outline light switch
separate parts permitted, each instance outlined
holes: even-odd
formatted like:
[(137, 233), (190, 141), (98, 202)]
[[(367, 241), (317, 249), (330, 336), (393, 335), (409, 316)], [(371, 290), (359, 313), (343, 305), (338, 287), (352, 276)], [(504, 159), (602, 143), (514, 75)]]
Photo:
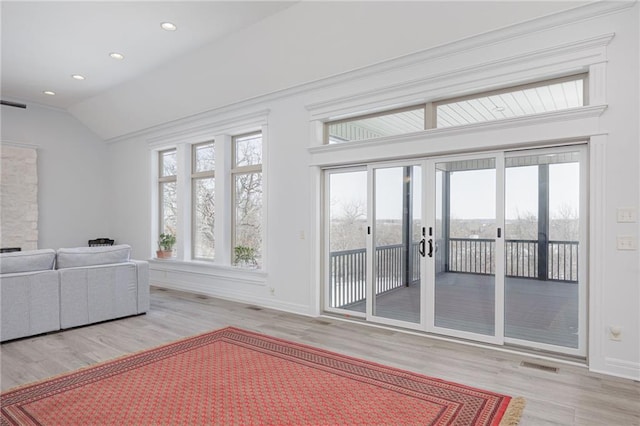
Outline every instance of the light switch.
[(635, 237), (633, 236), (618, 236), (617, 239), (617, 249), (620, 250), (637, 250), (637, 241)]
[(617, 208), (617, 222), (622, 223), (635, 223), (637, 220), (637, 210), (634, 208)]

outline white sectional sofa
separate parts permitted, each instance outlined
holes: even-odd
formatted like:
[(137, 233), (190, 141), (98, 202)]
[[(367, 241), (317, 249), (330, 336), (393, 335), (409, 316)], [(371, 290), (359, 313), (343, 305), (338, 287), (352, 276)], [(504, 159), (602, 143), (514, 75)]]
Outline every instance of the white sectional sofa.
[(58, 250), (38, 250), (0, 254), (0, 341), (8, 340), (147, 312), (149, 308), (149, 275), (147, 262), (130, 259), (131, 246), (125, 245), (101, 247), (62, 248)]
[(58, 330), (60, 326), (60, 297), (58, 273), (55, 269), (56, 251), (49, 249), (0, 254), (0, 341), (6, 340)]

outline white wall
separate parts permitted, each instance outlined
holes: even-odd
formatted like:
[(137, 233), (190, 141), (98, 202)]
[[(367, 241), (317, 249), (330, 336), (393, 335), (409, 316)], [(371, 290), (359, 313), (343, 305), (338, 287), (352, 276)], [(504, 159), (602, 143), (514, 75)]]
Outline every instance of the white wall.
[(50, 248), (86, 246), (89, 238), (109, 236), (109, 203), (106, 191), (110, 186), (107, 164), (107, 145), (75, 118), (65, 111), (29, 104), (26, 110), (6, 106), (2, 106), (1, 115), (1, 141), (22, 144), (36, 147), (38, 154), (38, 183), (39, 229), (38, 248)]
[[(603, 81), (608, 108), (595, 122), (601, 128), (588, 130), (606, 141), (593, 160), (602, 161), (602, 178), (589, 184), (602, 190), (600, 204), (592, 226), (601, 257), (590, 259), (596, 263), (600, 276), (590, 277), (591, 319), (588, 360), (591, 370), (640, 379), (640, 337), (638, 252), (616, 250), (616, 235), (639, 235), (638, 223), (626, 224), (616, 223), (616, 208), (621, 207), (639, 207), (639, 104), (632, 94), (639, 93), (638, 3), (631, 8), (623, 9), (610, 14), (590, 16), (603, 5), (589, 6), (574, 14), (555, 16), (452, 45), (448, 55), (439, 48), (397, 61), (397, 68), (378, 66), (289, 91), (222, 108), (177, 122), (169, 122), (132, 136), (119, 138), (109, 145), (110, 172), (114, 177), (110, 191), (113, 208), (112, 232), (134, 243), (136, 257), (148, 256), (151, 251), (149, 216), (151, 193), (149, 140), (171, 134), (177, 131), (269, 108), (268, 171), (268, 214), (267, 241), (269, 258), (264, 279), (250, 281), (226, 271), (199, 269), (196, 274), (184, 265), (155, 262), (152, 266), (152, 280), (160, 284), (312, 315), (317, 313), (319, 239), (317, 214), (319, 194), (313, 179), (310, 119), (309, 107), (330, 109), (333, 100), (352, 95), (352, 113), (365, 106), (366, 93), (380, 90), (379, 100), (390, 103), (423, 100), (440, 95), (482, 87), (516, 78), (533, 79), (538, 71), (534, 68), (511, 73), (513, 62), (505, 62), (497, 68), (491, 64), (529, 52), (553, 52), (552, 48), (615, 33), (606, 51), (606, 71)], [(164, 84), (177, 101), (162, 106), (167, 117), (187, 112), (187, 95), (171, 92), (170, 88), (179, 80), (212, 77), (208, 67), (201, 67), (184, 74), (177, 68), (153, 74), (154, 84)], [(245, 51), (245, 37), (257, 39), (279, 38), (283, 32), (280, 21), (274, 19), (228, 39), (220, 52)], [(285, 11), (289, 19), (300, 18), (300, 37), (311, 37), (315, 28), (308, 8), (323, 8), (322, 16), (330, 15), (330, 9), (343, 7), (341, 3), (327, 3), (322, 7), (315, 4)], [(348, 51), (370, 50), (369, 39), (358, 39), (359, 30), (371, 31), (366, 19), (352, 19), (349, 28), (356, 40)], [(194, 96), (194, 107), (203, 111), (217, 107), (231, 96), (223, 91), (220, 95)], [(224, 75), (224, 83), (233, 88), (248, 87), (242, 97), (259, 94), (246, 75)], [(403, 45), (403, 31), (387, 32), (380, 49), (382, 56), (395, 56), (392, 39)], [(319, 66), (334, 59), (332, 48), (311, 50), (311, 63)], [(379, 145), (377, 150), (366, 151), (366, 155), (404, 155), (401, 147)], [(527, 135), (514, 134), (533, 142), (547, 138), (542, 129), (533, 128)], [(620, 325), (624, 331), (622, 341), (608, 340), (609, 325)], [(578, 51), (564, 63), (554, 65), (560, 70), (586, 60)], [(411, 144), (411, 155), (434, 152), (432, 146)], [(301, 80), (319, 78), (335, 69), (327, 68), (312, 77), (303, 66)], [(454, 87), (445, 86), (451, 77), (469, 81)], [(426, 79), (412, 91), (398, 84), (414, 82)], [(160, 114), (141, 119), (142, 123), (153, 124)], [(414, 22), (413, 9), (405, 11), (407, 22)], [(429, 41), (412, 45), (413, 50), (431, 45)], [(261, 65), (269, 70), (269, 57), (264, 57)], [(394, 99), (391, 94), (394, 90), (407, 93)], [(276, 61), (286, 57), (286, 52), (273, 55)], [(364, 54), (360, 61), (370, 60), (376, 55)], [(495, 76), (481, 81), (479, 76), (491, 74)], [(332, 40), (336, 49), (340, 50), (339, 40)], [(349, 66), (364, 65), (353, 59)], [(402, 12), (397, 9), (397, 27)], [(281, 79), (272, 88), (287, 82)], [(195, 56), (188, 63), (197, 64)], [(583, 129), (572, 129), (576, 135)]]

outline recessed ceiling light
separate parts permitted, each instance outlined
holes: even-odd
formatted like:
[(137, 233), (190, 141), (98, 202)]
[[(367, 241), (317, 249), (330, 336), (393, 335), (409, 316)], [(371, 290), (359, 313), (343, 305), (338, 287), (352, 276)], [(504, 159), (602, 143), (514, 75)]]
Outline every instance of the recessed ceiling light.
[(81, 75), (77, 74), (75, 74), (71, 76), (73, 79), (78, 80), (85, 80), (85, 77)]
[(55, 94), (55, 92), (47, 90), (42, 92), (44, 93), (43, 94), (51, 96), (54, 96)]
[(162, 23), (161, 24), (161, 28), (167, 31), (173, 31), (177, 30), (177, 29), (176, 25), (170, 22), (164, 22)]
[(109, 54), (110, 57), (117, 60), (123, 60), (124, 58), (124, 57), (121, 53), (113, 52)]

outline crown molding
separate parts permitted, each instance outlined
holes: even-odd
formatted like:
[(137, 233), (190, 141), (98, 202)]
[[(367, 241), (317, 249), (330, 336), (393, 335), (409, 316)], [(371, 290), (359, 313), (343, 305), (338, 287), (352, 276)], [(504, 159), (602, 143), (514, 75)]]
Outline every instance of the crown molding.
[[(434, 74), (422, 78), (386, 86), (373, 91), (366, 91), (305, 106), (312, 120), (340, 119), (362, 114), (362, 109), (354, 112), (354, 106), (358, 105), (362, 108), (370, 107), (366, 112), (372, 112), (376, 109), (388, 109), (420, 102), (434, 101), (429, 96), (438, 96), (434, 92), (447, 92), (447, 97), (458, 96), (446, 90), (461, 83), (478, 87), (483, 81), (505, 75), (514, 80), (514, 67), (529, 72), (543, 68), (552, 69), (556, 74), (560, 70), (584, 72), (589, 65), (606, 61), (606, 47), (614, 37), (614, 32), (603, 35), (524, 53), (505, 58)], [(510, 69), (498, 75), (493, 70)], [(385, 103), (377, 108), (371, 105)]]
[(572, 24), (601, 16), (624, 11), (634, 6), (635, 2), (619, 2), (597, 1), (592, 3), (508, 26), (458, 40), (405, 55), (389, 59), (370, 65), (343, 72), (335, 75), (300, 84), (287, 88), (245, 99), (161, 124), (155, 125), (133, 132), (107, 139), (106, 143), (113, 143), (137, 137), (144, 137), (150, 134), (163, 131), (192, 120), (207, 119), (222, 114), (233, 113), (239, 110), (252, 107), (307, 91), (319, 90), (331, 86), (398, 69), (480, 48), (543, 31)]
[[(267, 124), (270, 109), (265, 109), (243, 115), (210, 121), (213, 117), (194, 117), (190, 120), (183, 121), (178, 124), (167, 125), (166, 129), (171, 131), (155, 137), (151, 137), (146, 140), (150, 148), (157, 148), (169, 144), (183, 142), (187, 139), (194, 141), (201, 140), (230, 132), (244, 132), (244, 128), (258, 127)], [(156, 128), (156, 133), (160, 133), (162, 130)]]

